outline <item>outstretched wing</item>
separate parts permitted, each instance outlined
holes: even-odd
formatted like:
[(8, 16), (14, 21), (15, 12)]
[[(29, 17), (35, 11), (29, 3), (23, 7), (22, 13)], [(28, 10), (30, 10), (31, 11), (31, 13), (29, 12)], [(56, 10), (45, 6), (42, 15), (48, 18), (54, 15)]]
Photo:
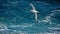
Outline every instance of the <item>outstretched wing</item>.
[(32, 6), (33, 10), (35, 10), (35, 8), (32, 3), (29, 4)]

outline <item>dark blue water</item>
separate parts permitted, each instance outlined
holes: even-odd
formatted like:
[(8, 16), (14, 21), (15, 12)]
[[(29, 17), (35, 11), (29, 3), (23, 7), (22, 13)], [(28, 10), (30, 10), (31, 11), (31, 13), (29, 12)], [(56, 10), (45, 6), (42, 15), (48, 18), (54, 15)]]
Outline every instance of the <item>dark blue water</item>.
[[(4, 1), (6, 0), (1, 0), (0, 3), (0, 33), (3, 34), (40, 34), (38, 33), (46, 34), (51, 33), (49, 34), (54, 34), (56, 31), (56, 34), (59, 34), (60, 30), (60, 3), (55, 1), (50, 2), (46, 1), (23, 1), (17, 0), (19, 1), (15, 0), (10, 0)], [(29, 4), (32, 3), (37, 11), (38, 11), (38, 20), (37, 22), (34, 17), (35, 15), (29, 10), (32, 10), (33, 9), (31, 5)], [(50, 29), (51, 28), (53, 29)], [(57, 29), (56, 30), (56, 28), (57, 28)], [(2, 30), (3, 29), (5, 30)]]

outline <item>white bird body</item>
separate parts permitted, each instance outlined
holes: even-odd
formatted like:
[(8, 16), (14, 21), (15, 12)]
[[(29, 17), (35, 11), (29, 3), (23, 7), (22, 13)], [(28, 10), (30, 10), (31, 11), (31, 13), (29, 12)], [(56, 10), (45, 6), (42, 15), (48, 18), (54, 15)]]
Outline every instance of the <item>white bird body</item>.
[(35, 10), (31, 10), (31, 12), (36, 13), (37, 13), (39, 12)]

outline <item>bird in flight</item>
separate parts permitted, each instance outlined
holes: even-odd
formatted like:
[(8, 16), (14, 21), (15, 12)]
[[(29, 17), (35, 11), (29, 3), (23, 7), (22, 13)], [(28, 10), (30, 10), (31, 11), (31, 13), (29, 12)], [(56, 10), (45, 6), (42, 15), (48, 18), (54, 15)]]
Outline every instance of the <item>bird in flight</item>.
[(31, 12), (34, 13), (35, 17), (36, 22), (38, 20), (38, 16), (37, 15), (38, 11), (36, 11), (36, 10), (32, 3), (29, 4), (33, 7), (32, 8)]

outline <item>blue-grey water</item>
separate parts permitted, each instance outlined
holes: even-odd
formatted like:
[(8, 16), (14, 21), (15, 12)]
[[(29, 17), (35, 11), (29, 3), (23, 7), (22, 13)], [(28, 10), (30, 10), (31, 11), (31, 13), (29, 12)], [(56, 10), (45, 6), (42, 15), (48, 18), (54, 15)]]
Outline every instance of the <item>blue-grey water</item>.
[[(0, 0), (0, 34), (50, 34), (48, 33), (53, 34), (60, 34), (60, 2), (53, 1), (51, 0), (49, 3), (48, 0), (44, 1), (45, 0), (41, 1), (33, 1), (31, 0), (31, 1), (17, 0), (6, 0), (8, 1), (4, 0)], [(37, 18), (38, 16), (38, 20), (36, 22), (34, 15), (35, 17), (34, 13), (31, 12), (32, 8), (33, 9), (31, 5), (29, 4), (32, 3), (35, 8), (36, 12), (37, 10), (38, 12), (37, 16), (38, 14)]]

